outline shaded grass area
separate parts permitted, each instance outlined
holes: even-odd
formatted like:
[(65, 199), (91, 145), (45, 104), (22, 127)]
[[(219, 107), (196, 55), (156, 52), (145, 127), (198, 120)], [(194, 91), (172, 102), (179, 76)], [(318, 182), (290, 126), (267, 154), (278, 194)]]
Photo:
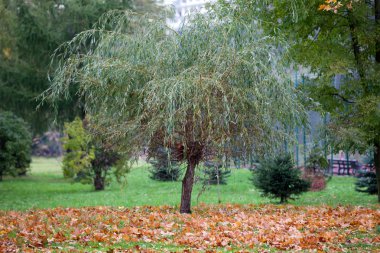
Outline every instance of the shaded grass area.
[[(134, 166), (128, 176), (128, 181), (126, 185), (122, 185), (112, 182), (105, 191), (95, 192), (91, 185), (74, 184), (67, 180), (63, 179), (60, 161), (56, 159), (34, 158), (29, 175), (21, 178), (6, 178), (0, 184), (0, 210), (25, 210), (33, 208), (73, 207), (94, 206), (125, 206), (129, 207), (147, 205), (157, 206), (162, 205), (178, 206), (180, 201), (181, 182), (157, 182), (149, 178), (149, 164), (141, 163)], [(200, 203), (216, 204), (220, 203), (263, 204), (276, 203), (277, 200), (272, 200), (260, 196), (260, 192), (254, 188), (250, 180), (251, 172), (244, 169), (232, 169), (231, 176), (227, 179), (228, 185), (212, 186), (203, 191), (201, 183), (197, 183), (194, 188), (192, 201), (194, 206)], [(333, 177), (328, 183), (326, 189), (320, 192), (309, 192), (302, 195), (299, 199), (290, 201), (291, 204), (300, 205), (320, 205), (325, 204), (333, 206), (342, 205), (358, 205), (378, 208), (376, 196), (355, 192), (354, 187), (355, 178), (341, 176), (343, 177)], [(198, 192), (204, 192), (197, 198)]]

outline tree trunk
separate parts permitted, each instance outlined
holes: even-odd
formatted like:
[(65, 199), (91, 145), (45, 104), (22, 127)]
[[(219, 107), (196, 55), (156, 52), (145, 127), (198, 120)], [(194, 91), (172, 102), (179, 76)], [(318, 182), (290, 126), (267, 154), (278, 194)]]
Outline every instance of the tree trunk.
[[(380, 136), (376, 136), (375, 143), (374, 162), (376, 174), (376, 178), (378, 190), (378, 202), (380, 202)], [(380, 0), (375, 0), (375, 7), (374, 5), (375, 11), (375, 18), (376, 26), (380, 26)], [(377, 37), (376, 44), (376, 54), (375, 58), (377, 64), (380, 64), (380, 38), (379, 34)]]
[(356, 64), (361, 83), (363, 87), (365, 92), (367, 93), (367, 86), (364, 80), (365, 78), (365, 72), (362, 59), (361, 58), (359, 41), (357, 31), (357, 22), (354, 17), (351, 11), (349, 11), (348, 14), (348, 19), (350, 32), (351, 38), (351, 44), (353, 51)]
[(100, 175), (102, 174), (96, 173), (94, 179), (94, 186), (96, 191), (103, 190), (104, 190), (105, 186), (105, 178)]
[[(376, 26), (380, 26), (380, 0), (375, 0), (375, 7), (374, 5), (375, 11), (375, 18)], [(376, 43), (376, 58), (375, 58), (377, 63), (380, 64), (380, 34), (379, 34), (375, 37), (377, 38)]]
[(380, 202), (380, 141), (378, 140), (376, 141), (375, 142), (374, 160), (375, 169), (376, 173), (376, 177), (378, 192), (378, 202)]
[(191, 213), (191, 197), (194, 180), (195, 170), (197, 163), (196, 159), (194, 157), (190, 157), (187, 162), (187, 168), (186, 173), (182, 181), (182, 191), (181, 198), (180, 213)]

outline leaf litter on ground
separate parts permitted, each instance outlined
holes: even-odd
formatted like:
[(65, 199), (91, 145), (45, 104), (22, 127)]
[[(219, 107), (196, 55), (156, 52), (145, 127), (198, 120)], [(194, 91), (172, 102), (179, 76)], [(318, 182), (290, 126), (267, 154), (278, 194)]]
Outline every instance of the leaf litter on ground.
[(158, 252), (162, 251), (209, 252), (229, 251), (236, 252), (245, 252), (259, 249), (270, 249), (282, 251), (299, 251), (303, 250), (321, 252), (343, 252), (351, 248), (358, 249), (362, 248), (367, 252), (375, 251), (380, 248), (380, 235), (377, 228), (380, 224), (380, 210), (353, 206), (340, 206), (336, 207), (322, 206), (264, 205), (230, 205), (200, 205), (193, 208), (193, 213), (189, 215), (179, 214), (177, 207), (162, 206), (158, 207), (147, 206), (130, 208), (117, 207), (56, 208), (43, 210), (15, 211), (0, 211), (0, 252), (40, 252), (67, 249), (71, 252), (100, 248), (109, 250), (109, 252), (132, 251)]

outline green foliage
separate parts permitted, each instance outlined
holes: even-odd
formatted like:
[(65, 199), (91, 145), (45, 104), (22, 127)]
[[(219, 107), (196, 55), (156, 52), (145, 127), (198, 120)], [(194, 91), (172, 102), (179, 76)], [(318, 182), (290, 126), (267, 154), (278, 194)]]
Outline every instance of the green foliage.
[[(190, 213), (192, 187), (194, 180), (194, 169), (205, 157), (206, 150), (211, 150), (216, 157), (231, 152), (230, 147), (240, 146), (243, 154), (252, 153), (261, 154), (277, 148), (278, 144), (289, 137), (285, 129), (302, 123), (305, 113), (296, 93), (289, 81), (287, 71), (283, 66), (282, 57), (286, 52), (283, 41), (273, 36), (264, 36), (252, 19), (248, 21), (235, 16), (234, 12), (218, 4), (204, 15), (195, 15), (178, 33), (167, 27), (165, 18), (157, 19), (147, 15), (140, 15), (127, 11), (114, 11), (102, 16), (97, 26), (93, 29), (80, 34), (57, 50), (54, 57), (57, 67), (51, 87), (42, 96), (46, 99), (56, 101), (70, 94), (73, 79), (79, 84), (79, 92), (85, 100), (85, 111), (91, 115), (96, 125), (103, 130), (106, 138), (128, 154), (137, 155), (145, 146), (161, 146), (171, 149), (176, 160), (187, 162), (187, 169), (183, 183), (183, 195), (180, 209), (182, 213)], [(85, 55), (81, 53), (80, 47), (89, 43), (90, 48)]]
[(24, 175), (29, 167), (31, 160), (31, 150), (32, 140), (29, 127), (28, 127), (27, 123), (10, 112), (0, 112), (0, 182), (4, 175), (10, 175), (15, 176), (20, 175)]
[[(298, 101), (297, 93), (288, 80), (289, 76), (281, 61), (286, 48), (281, 53), (275, 45), (283, 43), (278, 37), (263, 36), (252, 20), (245, 20), (235, 16), (235, 12), (218, 5), (206, 14), (194, 17), (188, 26), (183, 27), (179, 34), (166, 27), (164, 19), (154, 19), (129, 12), (111, 12), (101, 18), (96, 28), (82, 33), (60, 48), (55, 55), (55, 60), (59, 66), (54, 74), (54, 80), (49, 90), (44, 94), (45, 98), (55, 100), (68, 95), (73, 80), (77, 80), (80, 87), (80, 94), (86, 97), (86, 109), (112, 142), (135, 154), (154, 141), (161, 142), (161, 146), (172, 147), (177, 144), (182, 145), (183, 154), (177, 158), (187, 159), (195, 153), (202, 153), (206, 146), (217, 153), (230, 152), (224, 148), (238, 145), (243, 149), (263, 153), (275, 147), (279, 141), (287, 137), (283, 128), (285, 124), (289, 127), (300, 123), (304, 118), (304, 109)], [(78, 48), (87, 41), (92, 41), (91, 49), (86, 55), (78, 55)], [(279, 130), (274, 129), (275, 124), (279, 126)]]
[[(63, 160), (63, 170), (65, 178), (71, 178), (75, 181), (87, 184), (93, 184), (96, 190), (104, 190), (105, 186), (110, 182), (109, 173), (114, 166), (113, 174), (119, 183), (125, 181), (125, 174), (129, 172), (129, 166), (125, 156), (114, 150), (114, 149), (98, 136), (93, 136), (89, 130), (85, 128), (82, 120), (77, 117), (72, 123), (65, 123), (64, 137), (62, 138), (63, 146), (65, 152)], [(88, 120), (84, 122), (88, 125)]]
[(92, 166), (91, 164), (95, 157), (95, 148), (91, 144), (91, 137), (86, 131), (83, 126), (82, 120), (77, 117), (73, 122), (69, 123), (65, 123), (64, 136), (62, 140), (65, 153), (63, 159), (63, 173), (65, 178), (78, 178), (82, 181), (86, 181), (86, 176), (90, 174)]
[(253, 183), (256, 187), (262, 191), (263, 195), (268, 196), (272, 198), (280, 198), (281, 203), (285, 202), (294, 195), (298, 195), (308, 190), (310, 183), (306, 181), (301, 178), (301, 171), (295, 168), (290, 155), (283, 155), (273, 158), (269, 158), (262, 160), (257, 168), (253, 172)]
[[(71, 39), (77, 34), (92, 27), (103, 13), (115, 9), (134, 9), (139, 11), (156, 10), (155, 4), (149, 0), (93, 0), (89, 1), (75, 0), (56, 1), (52, 0), (0, 0), (0, 99), (4, 102), (0, 105), (0, 109), (11, 110), (31, 124), (33, 133), (40, 133), (46, 131), (51, 125), (54, 118), (51, 108), (47, 104), (43, 105), (36, 112), (36, 107), (40, 103), (36, 98), (49, 86), (48, 76), (50, 57), (56, 48), (64, 42)], [(74, 86), (71, 90), (72, 98), (68, 100), (61, 100), (57, 109), (57, 119), (59, 123), (73, 120), (76, 115), (83, 116), (83, 103), (75, 94), (77, 90)], [(83, 46), (81, 50), (85, 53), (87, 47)]]
[(324, 173), (329, 166), (329, 163), (323, 153), (322, 149), (316, 146), (310, 151), (310, 152), (308, 157), (306, 161), (306, 165), (305, 168), (307, 169)]
[(131, 165), (128, 156), (124, 155), (119, 155), (119, 158), (114, 165), (113, 168), (114, 169), (113, 174), (119, 184), (126, 184), (127, 180), (126, 175), (130, 172), (131, 168)]
[(376, 174), (375, 172), (367, 171), (359, 171), (357, 175), (356, 174), (357, 180), (355, 183), (355, 190), (359, 192), (364, 192), (370, 194), (377, 194), (378, 190), (378, 188), (376, 178)]
[[(344, 4), (335, 13), (331, 11), (327, 12), (319, 10), (319, 6), (325, 2), (321, 0), (310, 0), (274, 1), (269, 8), (268, 0), (255, 1), (262, 5), (259, 12), (257, 7), (249, 10), (252, 15), (256, 15), (267, 32), (275, 33), (279, 31), (289, 38), (290, 51), (296, 64), (303, 66), (300, 71), (312, 80), (301, 87), (304, 91), (326, 111), (330, 113), (331, 119), (329, 126), (329, 136), (337, 150), (364, 151), (370, 146), (380, 142), (380, 108), (378, 102), (380, 98), (380, 44), (378, 39), (380, 35), (380, 17), (374, 17), (375, 6), (379, 5), (379, 1), (352, 1), (352, 9)], [(333, 78), (340, 77), (340, 85), (334, 84)], [(249, 1), (241, 0), (239, 4), (244, 4)]]
[(223, 184), (223, 185), (227, 184), (227, 179), (231, 174), (231, 170), (227, 168), (223, 168), (222, 164), (220, 164), (216, 162), (206, 161), (204, 164), (204, 168), (202, 172), (204, 173), (204, 177), (203, 180), (205, 184), (216, 185)]
[(154, 155), (154, 158), (149, 158), (149, 163), (152, 164), (152, 168), (149, 170), (151, 179), (159, 181), (177, 181), (181, 175), (182, 171), (178, 163), (172, 159), (170, 159), (170, 154), (167, 149), (163, 147), (159, 147), (155, 152), (150, 152), (150, 155)]
[[(300, 87), (315, 103), (310, 103), (310, 109), (315, 109), (316, 104), (330, 114), (330, 118), (328, 136), (336, 150), (355, 151), (365, 152), (369, 147), (375, 147), (374, 153), (379, 185), (380, 183), (380, 80), (380, 0), (358, 1), (334, 1), (312, 0), (270, 1), (264, 0), (256, 1), (238, 0), (236, 4), (247, 7), (247, 15), (255, 16), (262, 25), (265, 31), (274, 34), (281, 33), (287, 36), (289, 44), (289, 50), (293, 59), (293, 64), (304, 76), (311, 80)], [(321, 4), (340, 6), (333, 11), (322, 11)], [(378, 194), (380, 203), (380, 191)]]

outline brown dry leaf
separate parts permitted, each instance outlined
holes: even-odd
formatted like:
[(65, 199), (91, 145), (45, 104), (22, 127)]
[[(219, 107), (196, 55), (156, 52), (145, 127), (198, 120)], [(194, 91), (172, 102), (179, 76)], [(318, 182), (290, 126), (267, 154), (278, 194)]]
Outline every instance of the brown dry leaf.
[[(60, 208), (44, 210), (36, 210), (24, 212), (0, 212), (0, 252), (31, 251), (54, 251), (55, 244), (69, 246), (75, 244), (85, 247), (90, 242), (96, 242), (111, 246), (122, 241), (133, 242), (158, 243), (162, 245), (172, 245), (190, 248), (189, 252), (199, 251), (214, 252), (221, 248), (241, 249), (242, 253), (255, 247), (268, 246), (288, 251), (308, 250), (338, 252), (342, 251), (341, 245), (348, 244), (371, 244), (375, 248), (380, 246), (380, 237), (376, 232), (376, 227), (380, 222), (380, 211), (358, 207), (340, 207), (334, 208), (325, 206), (315, 207), (305, 207), (262, 205), (222, 205), (212, 206), (202, 205), (195, 208), (192, 215), (180, 215), (176, 209), (171, 207), (138, 207), (130, 209), (122, 208), (97, 207), (81, 208)], [(127, 251), (153, 252), (154, 251), (137, 246)], [(121, 222), (126, 225), (122, 228), (117, 227)], [(354, 237), (355, 233), (361, 233), (362, 236)]]

